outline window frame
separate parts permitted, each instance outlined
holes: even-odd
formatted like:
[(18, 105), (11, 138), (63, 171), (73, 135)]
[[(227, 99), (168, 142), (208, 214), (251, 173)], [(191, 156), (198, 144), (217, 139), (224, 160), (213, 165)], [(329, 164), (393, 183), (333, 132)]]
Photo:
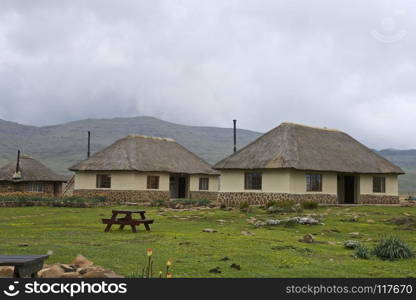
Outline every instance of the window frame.
[[(112, 183), (112, 178), (111, 174), (96, 174), (96, 188), (99, 189), (111, 189)], [(103, 180), (103, 178), (106, 178), (106, 180)]]
[[(373, 180), (372, 178), (373, 184), (373, 193), (381, 194), (385, 194), (386, 192), (386, 177), (384, 176), (373, 176)], [(381, 179), (380, 183), (379, 181), (379, 185), (380, 186), (376, 186), (376, 180), (380, 180)], [(376, 190), (377, 188), (378, 187), (380, 188), (380, 190)]]
[[(148, 190), (159, 190), (160, 188), (160, 176), (158, 175), (147, 175), (147, 184), (146, 186)], [(155, 181), (152, 181), (153, 180)]]
[[(27, 191), (29, 192), (36, 193), (44, 193), (45, 191), (45, 185), (43, 183), (35, 182), (30, 182), (28, 185)], [(36, 188), (36, 189), (34, 188), (35, 186)]]
[[(317, 192), (315, 193), (323, 192), (323, 176), (322, 174), (312, 173), (307, 173), (306, 175), (305, 173), (306, 185), (306, 192)], [(316, 189), (315, 183), (317, 183), (313, 181), (313, 178), (319, 178), (319, 181), (318, 186)]]
[(263, 173), (261, 172), (245, 172), (244, 175), (244, 189), (247, 190), (262, 190), (262, 177)]
[(202, 191), (208, 191), (209, 189), (209, 177), (199, 177), (199, 190)]

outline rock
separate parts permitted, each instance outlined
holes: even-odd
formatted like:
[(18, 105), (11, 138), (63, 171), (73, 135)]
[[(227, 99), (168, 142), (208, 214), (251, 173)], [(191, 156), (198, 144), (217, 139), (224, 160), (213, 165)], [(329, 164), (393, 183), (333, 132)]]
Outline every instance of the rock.
[(41, 278), (61, 278), (61, 277), (64, 273), (63, 269), (57, 264), (56, 264), (44, 269), (43, 269), (38, 272), (38, 276)]
[(67, 264), (60, 264), (60, 266), (65, 273), (74, 272), (76, 271), (76, 268), (73, 264), (72, 266)]
[(226, 220), (220, 219), (216, 221), (220, 223), (222, 224), (228, 222)]
[(344, 244), (345, 248), (349, 249), (353, 249), (357, 248), (360, 244), (360, 242), (353, 240), (348, 240), (344, 242)]
[(226, 261), (231, 260), (227, 257), (223, 257), (225, 258), (220, 259), (220, 261)]
[(63, 274), (62, 274), (60, 278), (80, 278), (83, 276), (77, 272), (67, 272)]
[(216, 268), (211, 269), (210, 268), (209, 273), (217, 273), (218, 274), (223, 272), (220, 270), (220, 267), (216, 267)]
[(14, 271), (14, 267), (8, 266), (2, 266), (4, 267), (0, 267), (0, 278), (9, 278), (13, 277)]
[(308, 243), (312, 243), (314, 242), (314, 238), (313, 238), (312, 234), (307, 234), (301, 239), (299, 239), (299, 242)]
[(311, 217), (304, 217), (302, 218), (297, 218), (296, 222), (300, 224), (307, 225), (315, 225), (319, 224), (319, 221)]
[(119, 275), (112, 271), (107, 270), (104, 270), (100, 271), (92, 271), (88, 272), (83, 275), (83, 278), (121, 278), (123, 277)]
[(333, 246), (337, 245), (336, 242), (328, 241), (329, 246), (330, 245), (334, 245)]
[(105, 269), (99, 266), (91, 266), (84, 268), (80, 268), (76, 270), (76, 271), (82, 275), (87, 274), (85, 273), (96, 272), (104, 272), (105, 270)]
[(72, 263), (74, 265), (78, 267), (85, 268), (94, 264), (82, 255), (78, 255), (74, 260)]
[(268, 225), (278, 225), (282, 222), (281, 221), (276, 219), (277, 220), (269, 219), (265, 221), (265, 224)]
[(373, 224), (376, 222), (374, 220), (370, 219), (369, 218), (366, 222), (369, 224)]
[(30, 245), (26, 243), (22, 243), (17, 245), (19, 246), (17, 247), (27, 247)]
[(252, 236), (255, 234), (249, 231), (241, 231), (241, 234), (247, 236)]
[(230, 265), (230, 267), (236, 269), (237, 270), (241, 270), (241, 269), (240, 265), (234, 263)]
[(352, 232), (348, 234), (351, 236), (357, 237), (360, 236), (360, 233), (358, 232)]
[(217, 230), (209, 228), (206, 228), (202, 230), (204, 231), (202, 232), (213, 233), (217, 232)]

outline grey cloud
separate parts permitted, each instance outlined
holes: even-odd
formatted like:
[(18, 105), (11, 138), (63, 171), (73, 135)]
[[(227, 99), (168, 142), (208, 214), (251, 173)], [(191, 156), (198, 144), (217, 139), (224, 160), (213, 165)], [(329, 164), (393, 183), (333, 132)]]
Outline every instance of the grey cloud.
[(230, 119), (237, 118), (241, 127), (265, 132), (284, 120), (342, 129), (373, 147), (414, 148), (412, 111), (416, 111), (415, 64), (415, 1), (346, 1), (315, 0), (259, 1), (212, 1), (194, 0), (126, 1), (81, 0), (65, 1), (13, 1), (3, 0), (0, 12), (0, 118), (25, 123), (45, 125), (92, 117), (151, 115), (175, 122), (197, 125), (230, 126)]

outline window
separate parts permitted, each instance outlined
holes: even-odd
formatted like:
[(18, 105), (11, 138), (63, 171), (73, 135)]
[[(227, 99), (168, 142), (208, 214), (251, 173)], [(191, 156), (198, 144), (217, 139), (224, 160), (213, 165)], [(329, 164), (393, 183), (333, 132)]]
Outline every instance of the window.
[(256, 173), (252, 172), (254, 173), (245, 173), (245, 189), (248, 190), (261, 190), (262, 188), (262, 173)]
[(384, 193), (386, 192), (385, 187), (385, 177), (380, 176), (377, 176), (373, 177), (373, 193)]
[(209, 188), (209, 178), (201, 178), (203, 177), (199, 178), (199, 190), (208, 190)]
[(159, 189), (159, 176), (147, 176), (147, 189)]
[(96, 187), (99, 188), (111, 188), (111, 176), (107, 174), (100, 174), (96, 176)]
[(27, 190), (30, 192), (40, 192), (38, 193), (44, 192), (44, 185), (41, 183), (30, 183), (28, 186)]
[(307, 192), (322, 192), (322, 175), (320, 174), (306, 174), (306, 188)]

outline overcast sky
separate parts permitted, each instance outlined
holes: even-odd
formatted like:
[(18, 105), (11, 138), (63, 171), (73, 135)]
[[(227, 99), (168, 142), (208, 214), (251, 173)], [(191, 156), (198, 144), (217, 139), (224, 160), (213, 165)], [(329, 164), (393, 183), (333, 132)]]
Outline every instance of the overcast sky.
[(416, 1), (345, 0), (208, 0), (107, 0), (0, 0), (0, 118), (25, 124), (48, 125), (86, 118), (101, 118), (148, 115), (179, 123), (194, 125), (231, 126), (231, 119), (238, 118), (240, 127), (260, 131), (266, 131), (284, 121), (342, 129), (374, 148), (416, 148), (416, 37)]

